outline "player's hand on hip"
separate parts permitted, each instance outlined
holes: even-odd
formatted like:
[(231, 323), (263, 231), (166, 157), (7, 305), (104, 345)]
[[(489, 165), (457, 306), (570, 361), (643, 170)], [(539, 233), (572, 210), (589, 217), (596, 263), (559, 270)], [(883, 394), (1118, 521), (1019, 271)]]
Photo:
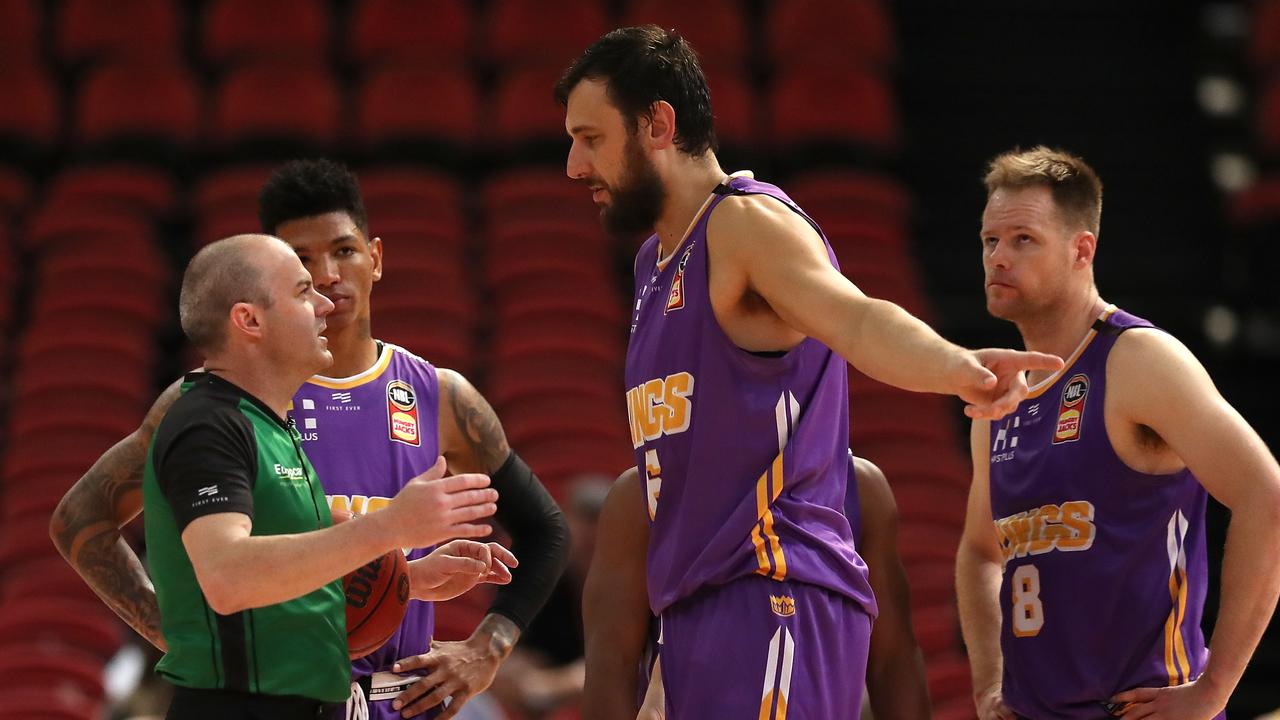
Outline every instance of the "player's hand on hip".
[(487, 475), (470, 473), (445, 477), (445, 461), (441, 456), (431, 469), (407, 482), (388, 506), (369, 518), (381, 516), (380, 520), (388, 524), (395, 540), (394, 545), (402, 547), (425, 547), (456, 538), (483, 537), (491, 532), (490, 527), (482, 521), (496, 513), (497, 492), (489, 487), (490, 479)]
[(975, 704), (979, 720), (1015, 720), (1015, 715), (1005, 703), (1002, 694), (1002, 684), (998, 682), (975, 695)]
[(1050, 354), (1004, 349), (983, 349), (963, 354), (953, 371), (953, 386), (956, 394), (966, 401), (965, 414), (972, 419), (997, 420), (1014, 411), (1018, 405), (1028, 394), (1026, 371), (1040, 370), (1053, 372), (1063, 368), (1063, 359)]
[(1111, 702), (1123, 704), (1122, 716), (1127, 720), (1151, 719), (1156, 720), (1211, 720), (1226, 707), (1226, 699), (1216, 694), (1207, 684), (1194, 681), (1179, 686), (1154, 688), (1139, 688), (1119, 693), (1112, 698)]
[(451, 599), (468, 591), (476, 585), (481, 583), (508, 584), (512, 578), (509, 568), (517, 566), (519, 562), (509, 550), (497, 543), (482, 543), (466, 540), (454, 540), (433, 550), (428, 556), (408, 562), (412, 596), (416, 599), (428, 601), (442, 601)]
[(484, 691), (492, 684), (503, 656), (486, 642), (472, 639), (466, 641), (452, 642), (433, 641), (430, 652), (397, 661), (393, 667), (395, 673), (427, 670), (424, 677), (404, 691), (393, 702), (393, 708), (401, 711), (402, 716), (411, 717), (443, 703), (446, 698), (452, 698), (448, 707), (438, 716), (438, 720), (447, 720), (457, 714), (469, 699)]

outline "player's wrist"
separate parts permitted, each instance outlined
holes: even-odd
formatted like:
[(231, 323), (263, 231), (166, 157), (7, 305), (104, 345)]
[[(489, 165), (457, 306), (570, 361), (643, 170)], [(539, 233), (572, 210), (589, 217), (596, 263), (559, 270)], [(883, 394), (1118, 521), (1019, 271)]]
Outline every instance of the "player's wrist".
[(468, 640), (470, 644), (484, 654), (498, 661), (504, 660), (512, 651), (520, 634), (519, 629), (512, 620), (500, 614), (490, 613), (481, 622)]
[(394, 522), (394, 512), (390, 506), (380, 511), (361, 516), (357, 524), (363, 532), (366, 540), (375, 552), (380, 553), (406, 545), (400, 541)]
[(1224, 707), (1229, 699), (1236, 683), (1222, 676), (1213, 665), (1211, 659), (1204, 671), (1196, 681), (1196, 686), (1204, 692), (1205, 696), (1216, 708), (1220, 709)]

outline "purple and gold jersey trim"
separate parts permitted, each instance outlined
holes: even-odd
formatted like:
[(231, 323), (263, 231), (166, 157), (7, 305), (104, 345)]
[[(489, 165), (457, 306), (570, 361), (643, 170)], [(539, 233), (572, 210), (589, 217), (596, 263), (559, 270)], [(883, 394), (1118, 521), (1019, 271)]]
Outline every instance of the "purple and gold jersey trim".
[(674, 250), (664, 254), (655, 235), (637, 253), (632, 328), (626, 364), (626, 398), (636, 465), (642, 472), (651, 527), (648, 563), (650, 606), (657, 613), (703, 589), (750, 576), (820, 586), (849, 598), (873, 615), (875, 603), (843, 509), (848, 478), (848, 414), (847, 365), (833, 350), (810, 338), (781, 354), (755, 354), (736, 346), (720, 326), (710, 298), (708, 241), (733, 242), (733, 238), (708, 238), (708, 226), (720, 202), (735, 196), (768, 196), (807, 220), (836, 268), (837, 262), (819, 227), (778, 188), (737, 173), (712, 190)]
[(1188, 589), (1187, 558), (1184, 544), (1189, 523), (1180, 509), (1169, 520), (1167, 528), (1167, 541), (1170, 565), (1169, 589), (1173, 605), (1165, 625), (1164, 656), (1170, 686), (1180, 685), (1194, 679), (1183, 636), (1183, 626), (1186, 616)]
[[(1096, 328), (1090, 328), (1085, 337), (1069, 357), (1065, 359), (1063, 367), (1052, 375), (1036, 383), (1029, 388), (1027, 400), (1039, 397), (1056, 384), (1086, 350), (1098, 334)], [(1104, 322), (1112, 316), (1117, 310), (1116, 305), (1108, 305), (1102, 312), (1098, 319)]]
[(385, 342), (382, 352), (375, 364), (368, 369), (356, 375), (344, 378), (334, 378), (318, 375), (312, 377), (307, 382), (311, 384), (330, 389), (349, 389), (363, 385), (376, 379), (382, 375), (390, 365), (394, 354), (395, 346)]

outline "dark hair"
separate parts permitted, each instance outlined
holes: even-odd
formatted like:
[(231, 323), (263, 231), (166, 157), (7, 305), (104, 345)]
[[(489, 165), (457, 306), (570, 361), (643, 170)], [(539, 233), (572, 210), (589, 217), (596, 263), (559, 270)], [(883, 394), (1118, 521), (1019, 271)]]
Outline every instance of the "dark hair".
[(263, 232), (275, 235), (280, 225), (290, 221), (339, 211), (346, 212), (364, 234), (368, 234), (367, 217), (357, 179), (346, 166), (330, 160), (321, 158), (290, 161), (275, 170), (260, 191), (258, 200), (260, 225)]
[(998, 156), (990, 162), (984, 181), (989, 196), (1000, 188), (1017, 189), (1040, 186), (1048, 188), (1063, 220), (1099, 235), (1103, 187), (1097, 173), (1081, 158), (1064, 151), (1043, 146), (1038, 146), (1029, 150), (1014, 149)]
[(712, 106), (706, 80), (692, 47), (675, 31), (666, 31), (655, 25), (614, 29), (592, 44), (562, 75), (555, 88), (555, 97), (561, 105), (567, 105), (569, 93), (584, 79), (602, 80), (606, 83), (607, 95), (623, 116), (630, 131), (634, 132), (641, 117), (651, 120), (653, 103), (664, 100), (673, 106), (676, 118), (675, 143), (680, 150), (692, 156), (699, 156), (718, 147), (713, 126)]

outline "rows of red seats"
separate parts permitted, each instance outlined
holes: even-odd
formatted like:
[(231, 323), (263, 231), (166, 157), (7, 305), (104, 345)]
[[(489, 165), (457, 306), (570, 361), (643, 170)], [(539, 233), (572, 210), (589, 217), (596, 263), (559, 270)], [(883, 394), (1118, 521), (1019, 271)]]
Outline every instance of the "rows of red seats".
[[(84, 69), (66, 99), (56, 75), (29, 41), (0, 47), (0, 92), (12, 101), (0, 109), (0, 134), (50, 148), (65, 139), (72, 148), (88, 149), (125, 139), (151, 138), (182, 148), (228, 148), (244, 142), (284, 137), (326, 148), (338, 143), (368, 150), (406, 141), (508, 145), (563, 138), (562, 116), (549, 94), (565, 62), (610, 26), (603, 7), (593, 3), (502, 0), (481, 16), (465, 1), (364, 0), (351, 8), (350, 43), (333, 40), (342, 26), (324, 4), (301, 0), (218, 0), (208, 3), (201, 18), (197, 65), (185, 61), (181, 15), (168, 0), (143, 0), (106, 4), (89, 0), (66, 0), (56, 17), (56, 57), (64, 64)], [(682, 28), (703, 54), (714, 97), (722, 139), (733, 145), (784, 147), (819, 141), (852, 143), (889, 150), (898, 142), (895, 109), (883, 74), (894, 53), (882, 9), (872, 1), (779, 3), (770, 13), (771, 33), (757, 58), (737, 0), (692, 4), (667, 0), (637, 0), (618, 19), (623, 22), (657, 21)], [(30, 1), (6, 0), (0, 4), (0, 23), (28, 41), (41, 25)], [(761, 87), (752, 72), (752, 61), (771, 61), (772, 80)], [(348, 86), (332, 68), (340, 55), (357, 79)], [(489, 67), (496, 73), (491, 87), (481, 80)], [(484, 63), (467, 51), (479, 46)]]
[[(172, 330), (172, 286), (177, 270), (158, 248), (165, 243), (180, 259), (217, 238), (257, 228), (256, 197), (271, 165), (241, 154), (232, 165), (212, 164), (195, 158), (263, 140), (301, 141), (320, 152), (381, 159), (358, 169), (373, 232), (384, 240), (387, 272), (375, 288), (375, 334), (476, 379), (498, 413), (513, 444), (557, 494), (580, 472), (614, 474), (632, 461), (620, 376), (626, 339), (629, 251), (604, 239), (586, 195), (555, 167), (523, 164), (467, 177), (386, 160), (406, 142), (436, 143), (470, 153), (563, 138), (563, 112), (551, 99), (551, 88), (565, 63), (610, 26), (654, 21), (680, 30), (699, 50), (711, 87), (722, 141), (783, 156), (809, 145), (857, 146), (891, 156), (901, 139), (888, 77), (897, 53), (885, 9), (878, 0), (768, 2), (756, 18), (740, 0), (592, 2), (569, 0), (356, 0), (338, 5), (301, 0), (208, 0), (202, 3), (0, 0), (0, 125), (0, 140), (71, 159), (121, 140), (145, 140), (197, 171), (188, 180), (164, 163), (67, 165), (37, 184), (26, 171), (0, 166), (0, 221), (0, 240), (39, 269), (25, 280), (0, 276), (0, 294), (26, 281), (31, 299), (24, 317), (16, 317), (14, 297), (0, 301), (0, 324), (26, 325), (17, 347), (0, 349), (14, 364), (3, 487), (7, 516), (28, 518), (0, 536), (0, 569), (27, 555), (37, 537), (50, 572), (5, 572), (0, 603), (61, 588), (79, 619), (50, 632), (92, 657), (108, 655), (120, 634), (43, 539), (42, 525), (57, 498), (100, 450), (135, 426), (156, 388), (157, 338)], [(885, 468), (899, 502), (903, 556), (912, 582), (914, 617), (940, 718), (972, 717), (967, 666), (959, 648), (951, 581), (967, 478), (944, 401), (893, 390), (851, 372), (851, 446)], [(844, 270), (864, 290), (929, 316), (909, 241), (910, 204), (902, 185), (882, 173), (836, 169), (795, 173), (783, 186), (825, 228)], [(473, 598), (441, 612), (442, 635), (471, 628), (485, 603)], [(96, 709), (102, 691), (70, 672), (72, 714)], [(55, 453), (56, 428), (73, 429), (77, 451)], [(161, 243), (156, 236), (174, 220), (192, 236)], [(19, 638), (51, 614), (5, 613), (25, 624)], [(91, 374), (66, 364), (92, 364)]]

